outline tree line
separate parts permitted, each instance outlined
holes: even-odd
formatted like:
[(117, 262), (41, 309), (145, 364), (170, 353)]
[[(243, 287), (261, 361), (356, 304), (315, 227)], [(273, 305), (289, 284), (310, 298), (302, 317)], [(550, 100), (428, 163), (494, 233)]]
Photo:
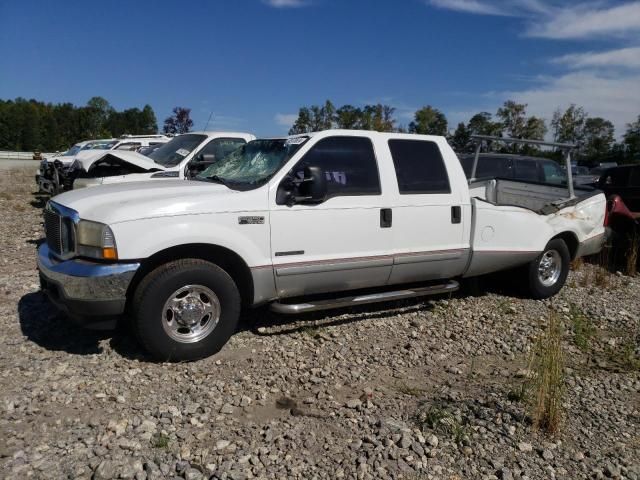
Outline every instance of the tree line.
[[(550, 124), (550, 131), (544, 119), (526, 113), (528, 105), (508, 100), (493, 114), (489, 112), (480, 112), (472, 116), (467, 123), (461, 122), (452, 130), (444, 113), (430, 105), (418, 109), (407, 126), (399, 125), (395, 117), (395, 108), (385, 104), (366, 105), (360, 108), (349, 104), (338, 107), (328, 100), (323, 104), (300, 108), (296, 119), (288, 134), (297, 134), (328, 129), (361, 129), (388, 132), (404, 132), (446, 136), (455, 150), (460, 153), (475, 151), (475, 143), (471, 140), (471, 135), (482, 135), (543, 140), (549, 132), (555, 142), (576, 144), (577, 148), (575, 156), (584, 163), (589, 164), (606, 161), (616, 161), (620, 163), (640, 162), (640, 114), (636, 121), (629, 124), (620, 142), (616, 141), (614, 125), (610, 121), (600, 117), (590, 117), (583, 108), (572, 104), (566, 110), (556, 109)], [(549, 156), (559, 158), (560, 153), (528, 145), (487, 145), (482, 148), (493, 148), (499, 152)]]
[(0, 100), (0, 150), (23, 151), (56, 151), (65, 150), (71, 145), (79, 141), (89, 139), (118, 137), (124, 134), (156, 134), (158, 129), (155, 113), (150, 105), (146, 105), (142, 108), (129, 108), (118, 112), (103, 97), (93, 97), (83, 106), (76, 106), (70, 103), (47, 103), (31, 99), (17, 98), (13, 100)]

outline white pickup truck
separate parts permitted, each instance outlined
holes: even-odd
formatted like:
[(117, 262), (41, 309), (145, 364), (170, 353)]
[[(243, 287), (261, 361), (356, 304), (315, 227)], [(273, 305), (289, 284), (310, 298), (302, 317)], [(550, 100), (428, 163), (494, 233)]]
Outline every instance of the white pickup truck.
[(580, 191), (568, 199), (566, 188), (500, 179), (472, 180), (470, 186), (454, 152), (443, 137), (361, 131), (334, 130), (282, 138), (253, 140), (203, 171), (196, 180), (128, 183), (67, 192), (52, 199), (45, 209), (46, 242), (38, 248), (38, 262), (42, 287), (56, 305), (70, 316), (94, 327), (112, 327), (117, 318), (128, 318), (142, 345), (156, 358), (164, 360), (191, 360), (218, 352), (236, 329), (241, 308), (268, 304), (279, 313), (294, 313), (456, 291), (459, 279), (521, 266), (521, 281), (533, 299), (555, 295), (565, 283), (571, 259), (600, 251), (604, 240), (605, 197), (598, 191)]

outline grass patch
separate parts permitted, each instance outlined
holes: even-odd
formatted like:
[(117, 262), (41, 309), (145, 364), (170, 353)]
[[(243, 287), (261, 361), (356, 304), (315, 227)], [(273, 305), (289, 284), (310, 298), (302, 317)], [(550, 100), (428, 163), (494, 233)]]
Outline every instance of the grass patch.
[(635, 335), (631, 334), (626, 337), (625, 338), (624, 342), (617, 346), (609, 347), (607, 356), (611, 364), (615, 366), (616, 370), (624, 372), (635, 372), (640, 371), (640, 356), (638, 353), (638, 332)]
[(163, 434), (160, 433), (153, 436), (151, 440), (151, 445), (153, 448), (164, 449), (168, 448), (169, 442), (169, 438), (167, 435)]
[(300, 333), (314, 339), (318, 338), (319, 334), (320, 327), (319, 327), (315, 325), (307, 325), (300, 328)]
[(507, 393), (507, 399), (513, 402), (524, 403), (528, 402), (529, 398), (529, 390), (530, 384), (526, 380), (520, 384), (512, 389)]
[(498, 302), (497, 309), (500, 314), (505, 315), (512, 315), (516, 313), (514, 307), (510, 301), (506, 299), (503, 299)]
[(558, 433), (563, 415), (562, 406), (565, 391), (564, 384), (564, 355), (562, 347), (562, 336), (563, 330), (561, 322), (556, 312), (550, 312), (548, 325), (544, 333), (538, 337), (532, 354), (530, 370), (534, 373), (531, 383), (531, 396), (529, 403), (534, 427), (550, 434)]
[(415, 419), (418, 425), (422, 430), (429, 429), (435, 432), (446, 434), (451, 436), (456, 443), (461, 443), (468, 434), (468, 427), (460, 421), (448, 410), (444, 406), (433, 405), (424, 405), (419, 409)]
[(409, 385), (405, 383), (401, 383), (395, 385), (396, 390), (401, 393), (405, 395), (417, 397), (421, 395), (425, 391), (421, 388)]
[(596, 329), (589, 317), (586, 316), (579, 307), (574, 304), (570, 304), (569, 318), (571, 323), (574, 335), (574, 343), (580, 350), (585, 351), (589, 349), (592, 339), (596, 333)]

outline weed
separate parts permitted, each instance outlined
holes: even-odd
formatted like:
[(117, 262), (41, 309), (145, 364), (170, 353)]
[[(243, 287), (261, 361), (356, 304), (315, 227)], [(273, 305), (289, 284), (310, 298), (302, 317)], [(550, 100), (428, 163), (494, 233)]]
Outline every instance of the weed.
[(620, 345), (609, 348), (608, 353), (609, 361), (615, 365), (620, 370), (626, 372), (631, 372), (640, 371), (640, 356), (638, 353), (638, 339), (640, 338), (640, 334), (636, 333), (635, 335), (631, 334), (626, 336), (624, 341)]
[(584, 261), (582, 257), (577, 257), (571, 262), (570, 267), (572, 271), (577, 271), (581, 270), (584, 264)]
[(600, 267), (595, 270), (594, 276), (594, 282), (597, 287), (607, 289), (610, 287), (611, 280), (610, 282), (611, 275), (604, 267)]
[(169, 437), (166, 435), (161, 433), (153, 436), (151, 440), (151, 444), (153, 448), (164, 449), (168, 448), (169, 442)]
[(569, 318), (573, 329), (574, 337), (574, 343), (580, 350), (585, 351), (589, 348), (592, 337), (596, 334), (596, 329), (590, 319), (583, 313), (579, 307), (574, 304), (570, 304)]
[(405, 383), (400, 383), (402, 384), (396, 384), (396, 389), (401, 393), (405, 395), (411, 396), (415, 396), (415, 397), (419, 396), (423, 393), (423, 389), (419, 388), (420, 387), (411, 386)]
[(456, 443), (461, 443), (464, 438), (468, 436), (468, 428), (451, 413), (446, 408), (436, 405), (429, 405), (427, 409), (419, 411), (416, 417), (416, 421), (422, 429), (428, 428), (434, 431), (446, 434), (451, 435)]
[(555, 312), (550, 312), (548, 325), (544, 333), (537, 339), (531, 360), (531, 369), (534, 373), (531, 383), (531, 392), (530, 407), (534, 426), (550, 434), (554, 434), (559, 430), (562, 416), (562, 405), (564, 394), (564, 356), (562, 348), (562, 326), (558, 316)]
[(497, 309), (500, 314), (507, 315), (511, 315), (515, 313), (515, 308), (511, 303), (509, 300), (505, 299), (498, 301)]
[(507, 399), (513, 402), (524, 403), (528, 402), (529, 398), (530, 382), (524, 381), (516, 387), (507, 393)]
[(433, 430), (438, 430), (443, 422), (451, 417), (451, 414), (445, 409), (439, 406), (435, 405), (430, 405), (427, 409), (418, 413), (417, 419), (419, 424), (424, 427), (425, 426)]
[(640, 245), (639, 246), (638, 236), (634, 234), (630, 239), (629, 247), (626, 259), (625, 273), (630, 276), (634, 276), (637, 274), (638, 252)]
[(315, 325), (308, 325), (301, 327), (299, 331), (303, 334), (308, 336), (314, 339), (318, 337), (319, 333), (319, 327)]

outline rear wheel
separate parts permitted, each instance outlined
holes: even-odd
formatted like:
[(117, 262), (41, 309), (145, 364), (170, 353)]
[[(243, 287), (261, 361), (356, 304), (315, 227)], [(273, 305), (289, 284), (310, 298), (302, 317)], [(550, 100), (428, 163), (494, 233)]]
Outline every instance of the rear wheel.
[(136, 290), (132, 305), (133, 315), (133, 328), (141, 344), (156, 359), (166, 361), (178, 361), (193, 360), (209, 356), (219, 351), (236, 329), (240, 313), (240, 295), (234, 282), (227, 272), (216, 265), (199, 259), (186, 259), (168, 263), (157, 268), (146, 276)]
[(553, 239), (547, 245), (542, 253), (528, 265), (528, 292), (531, 297), (537, 299), (541, 299), (548, 298), (558, 293), (565, 283), (569, 272), (570, 256), (568, 248), (564, 241), (560, 239)]

